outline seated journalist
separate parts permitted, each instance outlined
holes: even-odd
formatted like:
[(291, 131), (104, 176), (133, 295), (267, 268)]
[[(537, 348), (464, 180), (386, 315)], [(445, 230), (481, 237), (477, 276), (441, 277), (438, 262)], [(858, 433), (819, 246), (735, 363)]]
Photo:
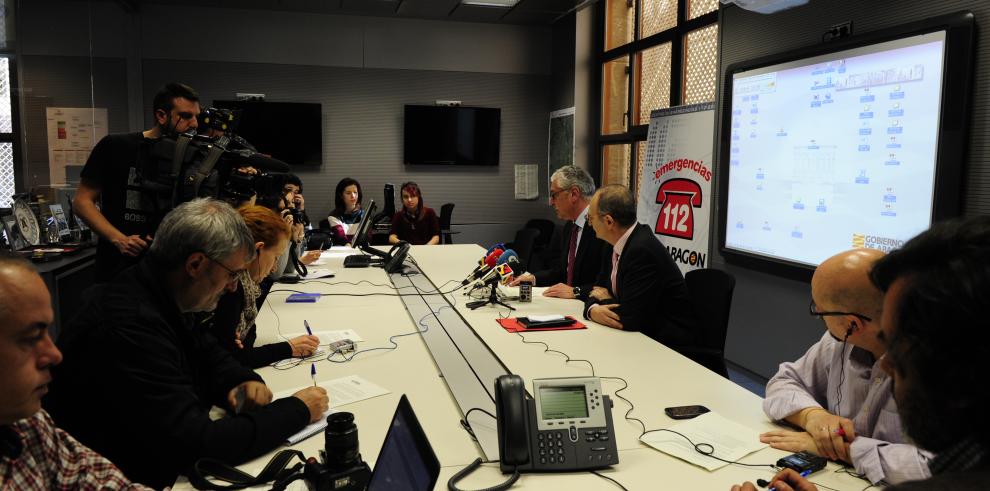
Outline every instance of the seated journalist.
[(362, 205), (363, 197), (360, 184), (357, 180), (346, 176), (338, 182), (334, 196), (335, 206), (326, 219), (320, 222), (320, 229), (329, 230), (334, 244), (341, 245), (349, 243), (353, 237), (353, 231), (363, 218), (365, 211)]
[(576, 166), (564, 166), (555, 171), (550, 180), (549, 201), (559, 218), (567, 220), (563, 227), (563, 233), (555, 237), (551, 251), (550, 268), (517, 276), (509, 285), (516, 286), (524, 281), (538, 286), (549, 286), (542, 295), (552, 297), (585, 299), (590, 292), (602, 267), (602, 258), (611, 256), (611, 246), (599, 238), (587, 220), (590, 200), (595, 192), (594, 182), (586, 171)]
[(687, 346), (694, 344), (696, 319), (683, 276), (664, 247), (649, 227), (636, 222), (636, 201), (628, 188), (620, 185), (610, 185), (601, 188), (595, 194), (589, 207), (588, 221), (595, 230), (598, 237), (612, 245), (611, 257), (603, 259), (602, 270), (585, 305), (585, 318), (609, 327), (630, 331), (640, 331), (657, 341), (670, 347)]
[(823, 321), (826, 332), (798, 361), (782, 363), (777, 373), (768, 383), (763, 408), (771, 419), (784, 421), (798, 427), (800, 431), (779, 430), (761, 434), (761, 441), (772, 447), (792, 452), (808, 451), (827, 458), (851, 464), (873, 484), (883, 481), (892, 484), (930, 476), (928, 465), (930, 455), (914, 446), (904, 435), (891, 388), (893, 380), (881, 367), (886, 345), (878, 338), (883, 301), (882, 293), (870, 282), (869, 274), (873, 264), (884, 255), (877, 250), (862, 248), (843, 252), (824, 261), (817, 268), (811, 282), (812, 301), (809, 312)]
[[(55, 383), (47, 406), (56, 422), (87, 445), (114, 461), (130, 479), (158, 488), (169, 485), (199, 458), (212, 457), (235, 466), (278, 447), (287, 437), (320, 418), (328, 406), (328, 396), (323, 388), (309, 387), (283, 399), (272, 401), (272, 394), (259, 375), (237, 362), (212, 336), (194, 325), (191, 313), (214, 310), (224, 291), (234, 291), (241, 273), (248, 268), (254, 256), (254, 239), (241, 217), (228, 204), (204, 197), (179, 205), (164, 218), (147, 257), (112, 280), (89, 291), (80, 315), (66, 328), (58, 343), (67, 360), (55, 370)], [(213, 405), (227, 409), (229, 416), (215, 421), (208, 415)]]
[(47, 332), (54, 319), (49, 292), (44, 282), (31, 264), (26, 260), (0, 252), (0, 395), (0, 467), (0, 490), (49, 490), (72, 489), (140, 490), (149, 489), (130, 482), (118, 468), (108, 460), (80, 443), (53, 423), (51, 418), (41, 407), (41, 400), (52, 378), (50, 369), (61, 362), (62, 356)]
[(218, 341), (220, 346), (229, 351), (235, 359), (250, 368), (259, 368), (290, 357), (304, 357), (312, 355), (318, 347), (319, 338), (311, 335), (298, 336), (283, 342), (254, 347), (256, 336), (255, 320), (261, 307), (261, 281), (275, 269), (278, 256), (284, 253), (290, 232), (290, 225), (275, 212), (262, 206), (248, 205), (237, 210), (248, 226), (254, 241), (255, 257), (239, 275), (235, 291), (224, 292), (213, 312), (203, 316), (202, 323)]
[[(990, 216), (981, 216), (937, 224), (876, 262), (870, 273), (871, 282), (884, 293), (879, 339), (887, 348), (881, 364), (893, 380), (887, 387), (893, 394), (905, 433), (916, 445), (936, 455), (928, 464), (933, 477), (888, 486), (887, 491), (973, 491), (990, 489), (990, 429), (982, 423), (990, 398), (985, 387), (985, 365), (990, 352), (990, 332), (986, 312), (990, 295)], [(779, 491), (811, 491), (819, 488), (790, 469), (776, 475), (769, 485)], [(749, 482), (732, 487), (733, 491), (757, 491), (756, 486)]]
[(391, 230), (388, 240), (390, 244), (396, 244), (401, 241), (405, 241), (412, 245), (435, 245), (440, 243), (440, 228), (439, 219), (433, 209), (425, 206), (420, 188), (415, 182), (407, 182), (401, 185), (401, 194), (403, 205), (402, 209), (396, 212), (392, 219)]

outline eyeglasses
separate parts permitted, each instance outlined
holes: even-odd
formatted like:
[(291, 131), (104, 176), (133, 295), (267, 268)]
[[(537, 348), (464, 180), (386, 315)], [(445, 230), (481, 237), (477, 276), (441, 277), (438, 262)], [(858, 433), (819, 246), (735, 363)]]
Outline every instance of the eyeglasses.
[(185, 120), (190, 120), (194, 118), (195, 116), (192, 112), (184, 111), (182, 112), (177, 112), (176, 114), (180, 119)]
[(828, 312), (818, 311), (814, 300), (812, 299), (809, 306), (809, 315), (822, 319), (827, 316), (842, 316), (849, 315), (857, 317), (868, 322), (873, 321), (870, 317), (858, 313), (834, 311)]
[(232, 270), (225, 265), (219, 261), (209, 256), (204, 254), (205, 257), (215, 264), (220, 266), (222, 268), (228, 273), (229, 277), (229, 281), (236, 280), (239, 276), (245, 269), (238, 270), (236, 271)]
[(549, 200), (552, 202), (556, 200), (558, 195), (561, 193), (570, 191), (570, 189), (562, 189), (555, 192), (551, 190), (549, 196)]

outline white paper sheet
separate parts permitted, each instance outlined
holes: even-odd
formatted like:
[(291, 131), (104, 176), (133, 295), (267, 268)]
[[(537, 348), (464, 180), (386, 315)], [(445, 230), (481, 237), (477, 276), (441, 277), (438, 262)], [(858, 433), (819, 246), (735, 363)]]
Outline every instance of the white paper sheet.
[[(387, 394), (391, 392), (357, 375), (352, 375), (319, 383), (318, 385), (326, 389), (329, 395), (331, 405), (329, 410), (316, 422), (309, 425), (286, 440), (289, 445), (297, 443), (323, 430), (326, 426), (326, 417), (333, 413), (338, 407)], [(307, 386), (302, 386), (275, 394), (275, 399), (289, 397)]]
[[(335, 271), (329, 269), (321, 268), (315, 268), (311, 269), (308, 269), (308, 274), (302, 278), (309, 280), (312, 279), (326, 278), (335, 276)], [(314, 265), (318, 263), (319, 259), (313, 263)]]
[[(715, 456), (728, 461), (735, 461), (767, 446), (759, 441), (759, 432), (729, 420), (712, 411), (668, 428), (691, 439), (695, 444), (706, 443), (713, 447)], [(667, 431), (659, 431), (645, 434), (640, 440), (658, 450), (711, 471), (724, 467), (729, 464), (698, 453), (691, 444), (681, 436)], [(708, 448), (703, 446), (703, 450)]]

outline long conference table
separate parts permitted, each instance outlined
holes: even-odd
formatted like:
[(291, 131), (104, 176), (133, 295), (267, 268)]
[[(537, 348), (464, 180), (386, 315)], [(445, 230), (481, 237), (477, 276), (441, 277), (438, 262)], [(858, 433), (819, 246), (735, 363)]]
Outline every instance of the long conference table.
[[(584, 362), (566, 362), (563, 355), (545, 350), (543, 344), (524, 343), (521, 337), (505, 330), (497, 322), (498, 317), (563, 314), (580, 319), (583, 304), (579, 301), (542, 297), (542, 288), (534, 288), (532, 303), (510, 302), (516, 311), (490, 305), (471, 311), (465, 305), (471, 299), (455, 288), (477, 264), (485, 249), (475, 245), (412, 246), (410, 267), (422, 272), (400, 279), (379, 268), (343, 268), (343, 257), (356, 251), (336, 247), (325, 252), (316, 267), (333, 269), (335, 277), (289, 285), (276, 284), (257, 318), (257, 345), (278, 342), (305, 333), (304, 320), (308, 321), (314, 332), (353, 329), (363, 339), (357, 350), (390, 346), (389, 337), (423, 330), (441, 334), (450, 315), (458, 315), (507, 371), (522, 376), (531, 393), (531, 380), (550, 377), (583, 377), (592, 375), (590, 366)], [(761, 408), (761, 398), (638, 332), (624, 332), (586, 321), (588, 329), (525, 333), (525, 341), (540, 341), (574, 359), (590, 360), (598, 377), (622, 377), (629, 385), (620, 395), (632, 402), (636, 409), (629, 416), (642, 420), (648, 429), (666, 428), (678, 423), (665, 415), (663, 408), (671, 406), (701, 404), (724, 417), (760, 432), (779, 427), (767, 419)], [(422, 334), (394, 338), (398, 348), (361, 353), (344, 364), (322, 359), (316, 362), (317, 382), (326, 381), (354, 374), (385, 388), (391, 393), (340, 407), (354, 415), (359, 434), (361, 457), (373, 467), (401, 394), (407, 395), (443, 468), (435, 489), (446, 489), (448, 478), (481, 456), (485, 461), (498, 459), (464, 430), (459, 422), (465, 416)], [(729, 465), (711, 472), (656, 450), (638, 440), (643, 427), (624, 418), (629, 406), (614, 393), (623, 387), (623, 381), (602, 379), (603, 392), (613, 397), (614, 432), (620, 460), (616, 466), (599, 472), (619, 482), (628, 490), (674, 489), (728, 490), (733, 484), (771, 478), (772, 469)], [(616, 485), (589, 472), (524, 474), (513, 487), (523, 489), (617, 490)], [(274, 393), (312, 385), (310, 361), (283, 371), (272, 367), (257, 370)], [(832, 463), (811, 477), (820, 489), (863, 490), (869, 483), (839, 471), (842, 467)], [(503, 482), (497, 463), (486, 464), (458, 484), (463, 489), (485, 488)], [(766, 447), (743, 458), (740, 463), (773, 464), (788, 453)], [(325, 443), (322, 433), (292, 446), (308, 456), (316, 456)], [(286, 303), (287, 289), (325, 294), (316, 303)], [(472, 412), (471, 422), (476, 431), (494, 432), (495, 422), (478, 411)], [(270, 459), (274, 451), (238, 467), (255, 475)], [(407, 308), (409, 296), (429, 304), (436, 316)], [(184, 477), (180, 477), (173, 489), (192, 489)], [(401, 284), (401, 280), (415, 278), (416, 287)], [(425, 290), (424, 281), (440, 289)], [(489, 391), (495, 382), (487, 381)]]

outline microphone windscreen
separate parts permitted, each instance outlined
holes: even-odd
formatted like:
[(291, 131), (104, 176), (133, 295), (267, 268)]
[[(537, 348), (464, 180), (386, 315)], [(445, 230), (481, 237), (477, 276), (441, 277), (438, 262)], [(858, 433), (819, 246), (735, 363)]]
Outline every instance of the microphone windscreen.
[(502, 249), (497, 249), (489, 254), (485, 259), (485, 264), (491, 267), (495, 267), (500, 256), (502, 255), (503, 251)]
[(511, 249), (506, 249), (503, 253), (499, 258), (497, 264), (506, 264), (511, 258), (515, 258), (518, 262), (518, 255), (515, 251)]
[(521, 266), (521, 261), (517, 255), (514, 254), (508, 258), (505, 263), (513, 269), (518, 271)]
[(505, 249), (505, 244), (503, 243), (497, 243), (489, 248), (486, 253), (487, 254), (485, 255), (490, 254), (496, 250), (497, 249)]

